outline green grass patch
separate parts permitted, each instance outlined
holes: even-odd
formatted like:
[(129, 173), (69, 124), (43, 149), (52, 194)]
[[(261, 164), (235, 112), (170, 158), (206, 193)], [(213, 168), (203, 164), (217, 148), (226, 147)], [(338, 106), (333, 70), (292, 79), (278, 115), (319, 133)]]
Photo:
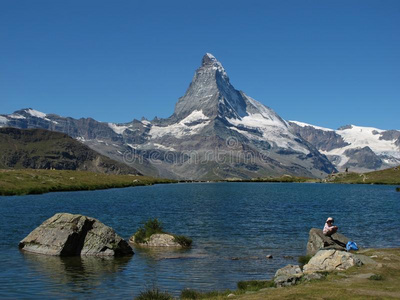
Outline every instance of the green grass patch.
[(383, 276), (378, 274), (375, 274), (371, 276), (367, 279), (371, 280), (380, 281), (384, 279)]
[(237, 287), (239, 290), (246, 291), (259, 291), (260, 289), (274, 287), (275, 285), (273, 280), (265, 281), (267, 280), (251, 280), (249, 281), (240, 281), (237, 283)]
[(245, 294), (247, 292), (256, 292), (264, 288), (268, 288), (275, 287), (273, 280), (268, 281), (260, 280), (251, 280), (249, 281), (241, 281), (237, 283), (237, 290), (235, 291), (230, 290), (218, 291), (203, 292), (191, 289), (182, 290), (180, 297), (182, 299), (223, 299), (230, 294), (241, 295)]
[(161, 233), (165, 233), (162, 228), (162, 223), (157, 219), (150, 219), (144, 223), (143, 227), (140, 227), (134, 235), (136, 244), (137, 243), (144, 243), (152, 236), (150, 235)]
[(91, 190), (127, 187), (149, 185), (163, 183), (174, 183), (174, 180), (160, 179), (143, 176), (131, 175), (117, 175), (97, 173), (85, 171), (61, 170), (18, 169), (20, 170), (0, 170), (0, 196), (22, 195), (33, 194), (40, 194), (49, 192), (66, 191)]
[(400, 185), (400, 167), (395, 167), (393, 168), (365, 173), (354, 173), (354, 172), (334, 174), (329, 176), (326, 180), (327, 182), (338, 183), (361, 184), (379, 184), (396, 185)]
[(135, 297), (135, 300), (170, 300), (174, 299), (169, 293), (160, 291), (161, 290), (156, 289), (152, 289), (140, 293), (139, 296)]
[(196, 290), (190, 289), (185, 289), (181, 291), (180, 299), (207, 299), (212, 298), (210, 299), (224, 297), (234, 292), (230, 290), (220, 291), (201, 292)]
[(300, 267), (302, 267), (308, 263), (312, 257), (311, 255), (303, 255), (305, 256), (300, 256), (298, 259), (298, 261), (300, 265)]
[[(164, 231), (163, 229), (162, 222), (156, 218), (154, 219), (150, 219), (145, 222), (144, 222), (143, 226), (138, 229), (134, 235), (135, 239), (135, 242), (141, 244), (146, 243), (153, 234), (170, 234), (170, 233)], [(174, 241), (181, 245), (184, 248), (188, 248), (190, 247), (192, 243), (192, 239), (182, 235), (177, 235), (171, 234), (174, 238)]]

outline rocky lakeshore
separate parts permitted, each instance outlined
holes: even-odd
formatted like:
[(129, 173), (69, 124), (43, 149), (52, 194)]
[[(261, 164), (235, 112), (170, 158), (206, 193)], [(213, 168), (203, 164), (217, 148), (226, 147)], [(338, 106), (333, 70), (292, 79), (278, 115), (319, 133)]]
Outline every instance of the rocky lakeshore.
[(307, 246), (307, 253), (310, 259), (305, 265), (288, 265), (278, 270), (272, 280), (266, 281), (247, 281), (238, 283), (238, 290), (234, 291), (199, 293), (192, 291), (183, 291), (180, 299), (243, 299), (247, 300), (266, 299), (383, 299), (395, 299), (400, 298), (400, 248), (386, 249), (362, 249), (356, 252), (348, 252), (338, 244), (350, 240), (343, 235), (337, 234), (333, 235), (332, 239), (323, 235), (320, 229), (314, 228), (310, 230)]
[[(322, 273), (320, 278), (305, 280), (299, 280), (296, 285), (280, 288), (271, 288), (261, 289), (255, 292), (246, 292), (235, 295), (234, 299), (256, 300), (257, 299), (398, 299), (400, 296), (400, 248), (387, 249), (367, 249), (359, 251), (358, 253), (374, 261), (376, 264), (370, 264), (356, 265), (346, 270), (337, 270), (326, 273)], [(211, 297), (207, 299), (222, 299), (225, 297)]]

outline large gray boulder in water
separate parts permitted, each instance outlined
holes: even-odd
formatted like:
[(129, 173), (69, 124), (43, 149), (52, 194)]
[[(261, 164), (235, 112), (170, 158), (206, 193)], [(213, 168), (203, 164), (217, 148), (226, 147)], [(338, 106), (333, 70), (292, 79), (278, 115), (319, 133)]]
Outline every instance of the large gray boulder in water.
[(307, 245), (307, 255), (312, 255), (316, 254), (319, 250), (324, 249), (328, 249), (345, 250), (345, 246), (349, 240), (347, 237), (339, 233), (335, 233), (330, 237), (324, 235), (322, 229), (312, 228), (309, 233), (309, 237)]
[(113, 256), (132, 255), (133, 251), (129, 244), (116, 233), (113, 229), (105, 225), (96, 219), (77, 214), (75, 215), (67, 213), (58, 213), (44, 222), (20, 242), (19, 246), (22, 250), (40, 254), (62, 256)]

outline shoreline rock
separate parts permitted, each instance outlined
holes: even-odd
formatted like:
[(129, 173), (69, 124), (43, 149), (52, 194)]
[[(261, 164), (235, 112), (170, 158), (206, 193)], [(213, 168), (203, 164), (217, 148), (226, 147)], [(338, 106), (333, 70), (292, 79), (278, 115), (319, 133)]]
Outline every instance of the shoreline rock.
[(40, 226), (35, 229), (18, 244), (21, 250), (33, 253), (56, 256), (114, 256), (133, 255), (134, 253), (130, 245), (123, 239), (111, 228), (96, 219), (77, 214), (61, 213), (57, 213), (52, 217), (43, 222)]
[(359, 266), (364, 265), (360, 258), (353, 254), (345, 251), (331, 249), (329, 250), (321, 250), (317, 252), (303, 268), (303, 272), (306, 274), (321, 272), (342, 271), (354, 266)]
[(301, 269), (298, 265), (293, 265), (289, 264), (289, 265), (277, 270), (274, 277), (274, 282), (277, 287), (284, 287), (294, 285), (300, 280), (303, 275), (303, 271)]
[(331, 249), (346, 251), (345, 246), (350, 239), (343, 235), (344, 234), (336, 233), (329, 237), (324, 235), (321, 229), (316, 228), (312, 228), (309, 232), (309, 237), (307, 245), (307, 254), (312, 256), (316, 254), (319, 250), (326, 249), (324, 250)]

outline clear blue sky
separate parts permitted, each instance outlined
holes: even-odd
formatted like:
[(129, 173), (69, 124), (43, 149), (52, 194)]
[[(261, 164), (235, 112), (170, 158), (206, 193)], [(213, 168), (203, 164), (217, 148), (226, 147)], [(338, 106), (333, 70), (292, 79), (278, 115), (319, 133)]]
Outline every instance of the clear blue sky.
[(0, 0), (0, 114), (10, 113), (21, 108), (31, 107), (44, 112), (75, 117), (92, 117), (100, 121), (127, 122), (135, 118), (167, 117), (172, 114), (177, 99), (184, 94), (205, 52), (213, 53), (223, 64), (236, 88), (272, 108), (285, 119), (301, 121), (332, 128), (347, 124), (378, 127), (384, 129), (400, 129), (400, 0), (321, 1), (309, 1), (207, 1), (146, 1)]

